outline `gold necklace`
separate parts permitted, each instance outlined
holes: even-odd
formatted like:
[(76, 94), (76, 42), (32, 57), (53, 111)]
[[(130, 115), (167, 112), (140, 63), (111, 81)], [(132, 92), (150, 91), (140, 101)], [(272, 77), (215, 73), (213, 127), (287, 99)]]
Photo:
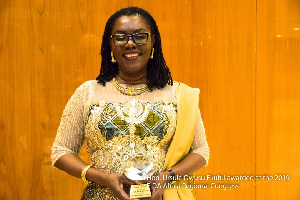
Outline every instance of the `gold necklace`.
[(147, 85), (141, 88), (125, 87), (121, 85), (118, 84), (117, 79), (118, 78), (113, 78), (113, 83), (116, 88), (122, 93), (126, 95), (134, 96), (139, 95), (148, 90), (149, 89)]

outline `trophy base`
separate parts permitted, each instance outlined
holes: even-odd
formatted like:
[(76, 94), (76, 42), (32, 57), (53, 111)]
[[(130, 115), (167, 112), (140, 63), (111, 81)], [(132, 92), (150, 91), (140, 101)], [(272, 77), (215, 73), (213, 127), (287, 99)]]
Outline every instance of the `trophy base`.
[(150, 188), (148, 184), (141, 184), (139, 185), (135, 185), (127, 186), (129, 185), (124, 185), (124, 191), (128, 194), (130, 198), (142, 198), (151, 197), (151, 192)]

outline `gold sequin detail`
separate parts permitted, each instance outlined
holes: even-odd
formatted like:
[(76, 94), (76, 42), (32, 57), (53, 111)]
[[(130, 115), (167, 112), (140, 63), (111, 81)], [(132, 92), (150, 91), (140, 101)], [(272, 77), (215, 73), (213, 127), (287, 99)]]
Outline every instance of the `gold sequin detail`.
[(114, 196), (111, 190), (102, 186), (95, 184), (89, 184), (84, 190), (84, 191), (82, 195), (81, 200), (118, 200), (118, 198)]
[(95, 105), (91, 105), (86, 124), (85, 134), (88, 144), (88, 151), (91, 155), (91, 164), (97, 169), (103, 172), (110, 173), (123, 173), (127, 162), (129, 162), (140, 157), (145, 157), (153, 163), (154, 167), (154, 175), (158, 175), (162, 171), (167, 149), (175, 131), (176, 121), (176, 105), (167, 101), (161, 102), (146, 102), (142, 103), (133, 98), (124, 103), (109, 103), (101, 102)]

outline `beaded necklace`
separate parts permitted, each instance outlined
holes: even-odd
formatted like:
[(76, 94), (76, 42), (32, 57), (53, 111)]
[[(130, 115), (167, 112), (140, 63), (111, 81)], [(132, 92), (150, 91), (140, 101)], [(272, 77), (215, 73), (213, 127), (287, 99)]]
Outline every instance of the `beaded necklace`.
[(122, 93), (126, 95), (134, 96), (139, 95), (148, 90), (149, 89), (147, 85), (143, 87), (140, 88), (126, 87), (123, 86), (119, 84), (118, 85), (117, 78), (113, 78), (113, 83), (116, 88), (117, 89)]

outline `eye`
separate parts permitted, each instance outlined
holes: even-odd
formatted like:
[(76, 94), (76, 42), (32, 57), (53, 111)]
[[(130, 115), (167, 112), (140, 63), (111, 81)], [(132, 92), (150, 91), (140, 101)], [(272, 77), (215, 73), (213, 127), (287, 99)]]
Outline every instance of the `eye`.
[(124, 34), (117, 34), (119, 35), (115, 35), (115, 40), (120, 41), (126, 41), (127, 40), (127, 36)]
[(135, 38), (141, 40), (142, 39), (146, 39), (147, 38), (147, 34), (143, 33), (139, 33), (135, 35)]

